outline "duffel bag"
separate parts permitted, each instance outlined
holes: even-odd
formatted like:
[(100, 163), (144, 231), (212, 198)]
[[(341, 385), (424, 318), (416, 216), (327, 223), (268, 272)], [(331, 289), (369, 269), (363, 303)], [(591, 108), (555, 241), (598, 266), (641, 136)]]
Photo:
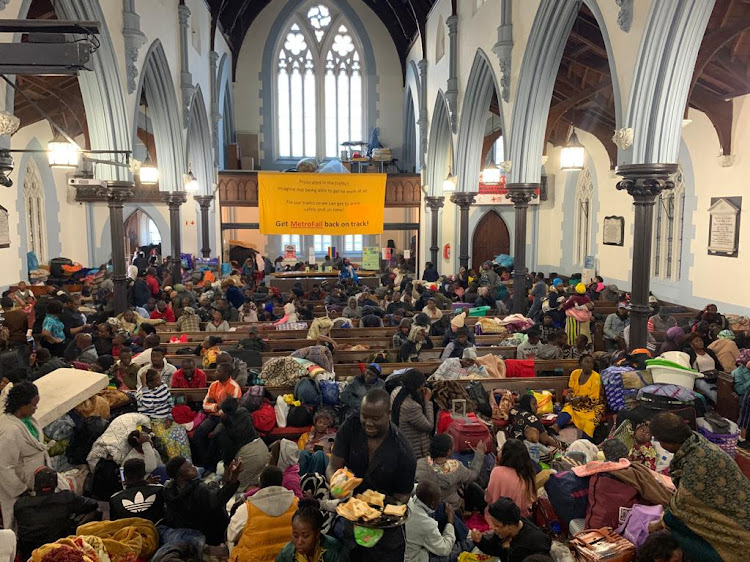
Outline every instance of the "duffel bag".
[(545, 490), (555, 512), (563, 523), (567, 527), (573, 519), (585, 519), (588, 505), (589, 477), (578, 477), (571, 471), (557, 472), (550, 477), (545, 485)]

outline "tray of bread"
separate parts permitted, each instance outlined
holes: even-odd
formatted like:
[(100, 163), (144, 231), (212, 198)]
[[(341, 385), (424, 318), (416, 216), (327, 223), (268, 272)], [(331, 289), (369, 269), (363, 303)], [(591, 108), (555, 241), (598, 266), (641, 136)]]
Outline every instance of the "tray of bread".
[(402, 526), (408, 518), (409, 514), (408, 506), (377, 491), (368, 490), (363, 493), (355, 495), (337, 506), (337, 513), (348, 520), (353, 522), (362, 527), (377, 529), (384, 529)]

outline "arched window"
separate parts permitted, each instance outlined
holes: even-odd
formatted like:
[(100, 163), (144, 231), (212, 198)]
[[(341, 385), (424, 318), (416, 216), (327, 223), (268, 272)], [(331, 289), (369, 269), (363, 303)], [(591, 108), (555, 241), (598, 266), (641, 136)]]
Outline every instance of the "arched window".
[(593, 186), (589, 170), (585, 168), (579, 172), (578, 182), (576, 187), (575, 206), (575, 260), (576, 264), (580, 265), (584, 264), (586, 256), (590, 254), (591, 242), (592, 204)]
[(34, 161), (30, 159), (27, 164), (24, 179), (23, 191), (26, 215), (26, 235), (28, 251), (33, 251), (37, 257), (40, 263), (46, 263), (48, 259), (47, 252), (46, 227), (44, 218), (45, 210), (44, 187), (40, 177), (38, 169)]
[(364, 73), (361, 48), (349, 22), (326, 4), (318, 2), (306, 5), (295, 13), (281, 39), (276, 60), (276, 107), (278, 138), (277, 154), (278, 158), (316, 157), (320, 159), (338, 157), (342, 142), (364, 140), (365, 123), (364, 109)]
[(680, 278), (682, 251), (685, 193), (682, 170), (678, 170), (674, 177), (675, 189), (662, 191), (656, 202), (655, 213), (653, 259), (652, 269), (654, 277), (678, 282)]
[(445, 53), (445, 24), (442, 15), (439, 17), (436, 35), (436, 50), (435, 63), (439, 62), (443, 57)]

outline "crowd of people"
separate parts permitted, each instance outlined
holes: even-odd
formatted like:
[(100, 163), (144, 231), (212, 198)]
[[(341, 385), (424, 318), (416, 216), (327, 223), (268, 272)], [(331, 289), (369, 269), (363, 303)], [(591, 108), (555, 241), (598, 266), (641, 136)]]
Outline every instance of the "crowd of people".
[[(629, 363), (629, 296), (598, 278), (590, 284), (532, 272), (526, 289), (529, 299), (518, 330), (508, 329), (500, 345), (514, 345), (518, 359), (577, 360), (554, 418), (543, 417), (534, 392), (477, 394), (458, 381), (489, 378), (497, 365), (480, 358), (465, 307), (488, 307), (503, 316), (510, 302), (509, 271), (487, 261), (478, 272), (462, 268), (456, 275), (440, 276), (430, 263), (419, 281), (394, 270), (383, 274), (377, 287), (364, 286), (350, 263), (341, 263), (341, 277), (305, 290), (298, 282), (286, 293), (263, 283), (257, 269), (239, 263), (227, 278), (218, 280), (210, 273), (173, 282), (170, 270), (141, 260), (131, 273), (128, 311), (114, 315), (111, 276), (104, 267), (76, 295), (51, 285), (35, 295), (24, 282), (2, 297), (4, 345), (16, 355), (19, 364), (2, 372), (4, 413), (0, 421), (0, 499), (4, 529), (14, 529), (20, 558), (53, 562), (55, 549), (76, 548), (63, 539), (86, 528), (109, 540), (124, 542), (123, 526), (145, 538), (136, 557), (169, 560), (230, 559), (322, 562), (356, 560), (452, 561), (473, 550), (511, 562), (550, 560), (563, 534), (543, 509), (549, 480), (581, 464), (588, 484), (589, 507), (600, 492), (592, 482), (604, 472), (630, 491), (630, 507), (639, 500), (665, 508), (638, 554), (643, 560), (740, 560), (750, 539), (750, 517), (745, 509), (750, 484), (731, 458), (669, 413), (648, 420), (625, 410), (610, 424), (602, 369)], [(750, 422), (750, 360), (746, 333), (735, 333), (713, 304), (684, 324), (654, 302), (649, 333), (666, 333), (661, 350), (686, 350), (696, 371), (735, 370), (736, 391), (743, 397), (739, 423), (743, 441)], [(34, 416), (40, 397), (34, 381), (67, 365), (108, 375), (109, 390), (42, 429)], [(405, 524), (372, 531), (336, 514), (343, 499), (332, 494), (327, 482), (344, 467), (362, 481), (354, 493), (373, 490), (409, 507)], [(329, 336), (331, 327), (393, 327), (391, 347), (361, 366), (361, 373), (341, 386), (334, 379), (338, 343)], [(303, 322), (309, 327), (310, 346), (251, 366), (245, 360), (270, 351), (262, 331)], [(71, 449), (86, 441), (81, 459), (91, 472), (88, 485), (79, 489), (70, 482)], [(192, 348), (188, 339), (175, 360), (164, 344), (181, 334), (207, 332), (202, 342)], [(672, 462), (661, 467), (673, 483), (645, 482), (643, 475), (657, 475), (655, 439)], [(430, 374), (420, 370), (421, 351), (441, 347), (440, 366)], [(617, 503), (597, 503), (595, 520), (616, 527)], [(298, 441), (272, 436), (281, 418), (300, 429)], [(596, 300), (617, 302), (616, 311), (601, 320), (594, 317)], [(471, 441), (456, 420), (468, 420), (483, 429), (482, 438)], [(283, 386), (292, 382), (291, 396), (272, 396), (262, 385)], [(604, 349), (594, 350), (594, 322), (603, 322)], [(58, 464), (49, 449), (62, 442), (68, 463)], [(391, 362), (414, 364), (387, 376), (380, 365)], [(205, 389), (205, 398), (194, 403), (179, 391)], [(469, 404), (468, 413), (453, 413), (452, 398)], [(242, 337), (223, 342), (241, 322)], [(715, 389), (710, 384), (702, 391), (716, 402)], [(316, 315), (315, 304), (324, 302), (325, 316)], [(94, 434), (91, 419), (106, 420)], [(654, 335), (646, 354), (657, 352)], [(333, 384), (335, 400), (324, 399)]]

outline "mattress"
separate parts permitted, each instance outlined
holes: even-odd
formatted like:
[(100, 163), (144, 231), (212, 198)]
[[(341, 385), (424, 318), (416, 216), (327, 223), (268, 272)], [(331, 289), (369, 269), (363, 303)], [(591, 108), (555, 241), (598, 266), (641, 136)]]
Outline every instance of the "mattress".
[(108, 376), (98, 373), (69, 368), (61, 368), (36, 380), (35, 383), (38, 388), (40, 396), (39, 405), (34, 416), (43, 428), (87, 399), (93, 396), (108, 386)]

